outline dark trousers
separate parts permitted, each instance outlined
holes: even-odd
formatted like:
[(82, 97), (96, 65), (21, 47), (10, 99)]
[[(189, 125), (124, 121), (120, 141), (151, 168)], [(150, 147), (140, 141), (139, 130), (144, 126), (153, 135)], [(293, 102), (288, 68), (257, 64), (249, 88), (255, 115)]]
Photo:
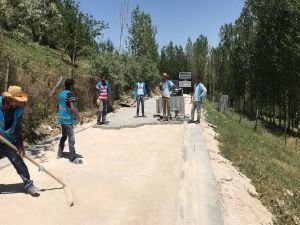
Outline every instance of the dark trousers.
[(137, 117), (139, 114), (139, 109), (141, 103), (142, 111), (142, 115), (144, 115), (144, 96), (143, 95), (139, 95), (136, 97), (137, 105)]
[[(108, 102), (104, 100), (101, 101), (101, 103), (103, 107), (101, 112), (99, 109), (97, 122), (101, 123), (100, 122), (104, 123), (106, 122), (107, 108)], [(102, 122), (101, 120), (102, 117)]]
[(64, 148), (65, 142), (67, 139), (68, 137), (69, 153), (70, 155), (69, 160), (72, 161), (76, 158), (75, 143), (75, 138), (74, 134), (73, 125), (71, 124), (61, 124), (62, 132), (62, 136), (60, 140), (58, 152), (59, 153), (57, 154), (62, 156)]
[(8, 158), (9, 160), (12, 164), (23, 181), (25, 190), (27, 190), (30, 185), (34, 183), (32, 182), (34, 181), (30, 180), (30, 175), (27, 167), (22, 158), (13, 150), (4, 144), (1, 144), (0, 142), (0, 153)]

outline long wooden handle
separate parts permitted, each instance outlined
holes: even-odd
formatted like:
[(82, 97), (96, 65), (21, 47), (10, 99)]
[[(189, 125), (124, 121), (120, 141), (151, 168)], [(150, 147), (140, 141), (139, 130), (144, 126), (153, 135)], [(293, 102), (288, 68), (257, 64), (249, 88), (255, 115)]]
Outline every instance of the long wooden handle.
[[(24, 157), (29, 161), (35, 165), (40, 168), (42, 168), (42, 172), (43, 171), (58, 182), (63, 185), (64, 188), (66, 186), (64, 182), (61, 181), (58, 177), (54, 176), (51, 172), (46, 169), (40, 164), (36, 161), (30, 157), (26, 155)], [(0, 135), (0, 141), (1, 141), (12, 149), (17, 152), (18, 151), (16, 147), (17, 146), (15, 146), (4, 138), (4, 137)]]

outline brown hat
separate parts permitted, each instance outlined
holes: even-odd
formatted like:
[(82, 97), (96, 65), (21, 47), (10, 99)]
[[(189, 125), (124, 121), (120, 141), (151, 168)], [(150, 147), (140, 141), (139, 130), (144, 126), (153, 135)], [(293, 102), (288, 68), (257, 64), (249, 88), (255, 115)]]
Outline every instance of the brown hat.
[(28, 97), (26, 93), (23, 91), (21, 87), (17, 86), (9, 86), (8, 90), (7, 92), (3, 92), (2, 95), (2, 96), (6, 97), (13, 98), (20, 102), (26, 102), (28, 101)]

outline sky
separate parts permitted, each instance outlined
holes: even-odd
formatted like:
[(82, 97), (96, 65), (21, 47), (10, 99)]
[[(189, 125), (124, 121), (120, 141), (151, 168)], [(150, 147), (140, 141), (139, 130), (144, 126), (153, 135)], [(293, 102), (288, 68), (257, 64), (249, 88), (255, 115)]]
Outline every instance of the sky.
[[(185, 46), (189, 36), (193, 42), (202, 34), (208, 37), (210, 46), (215, 47), (219, 44), (219, 33), (221, 26), (227, 23), (234, 22), (239, 16), (244, 5), (244, 0), (129, 0), (129, 11), (127, 17), (127, 23), (130, 24), (131, 11), (139, 4), (141, 10), (151, 15), (152, 23), (157, 29), (156, 39), (160, 48), (171, 41), (175, 44)], [(80, 0), (80, 8), (82, 12), (92, 15), (98, 20), (102, 20), (109, 24), (109, 28), (103, 31), (104, 35), (101, 39), (105, 40), (109, 38), (113, 42), (115, 47), (119, 48), (120, 26), (120, 8), (123, 0)], [(125, 46), (125, 38), (128, 36), (127, 31), (123, 36), (123, 46)]]

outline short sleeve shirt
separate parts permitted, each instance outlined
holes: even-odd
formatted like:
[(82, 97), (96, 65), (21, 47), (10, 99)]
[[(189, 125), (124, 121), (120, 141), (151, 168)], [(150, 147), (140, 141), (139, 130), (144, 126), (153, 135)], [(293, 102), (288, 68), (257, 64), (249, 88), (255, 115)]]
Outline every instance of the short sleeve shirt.
[(70, 102), (75, 102), (76, 100), (76, 98), (73, 92), (69, 92), (66, 97), (66, 104), (69, 108), (70, 106)]

